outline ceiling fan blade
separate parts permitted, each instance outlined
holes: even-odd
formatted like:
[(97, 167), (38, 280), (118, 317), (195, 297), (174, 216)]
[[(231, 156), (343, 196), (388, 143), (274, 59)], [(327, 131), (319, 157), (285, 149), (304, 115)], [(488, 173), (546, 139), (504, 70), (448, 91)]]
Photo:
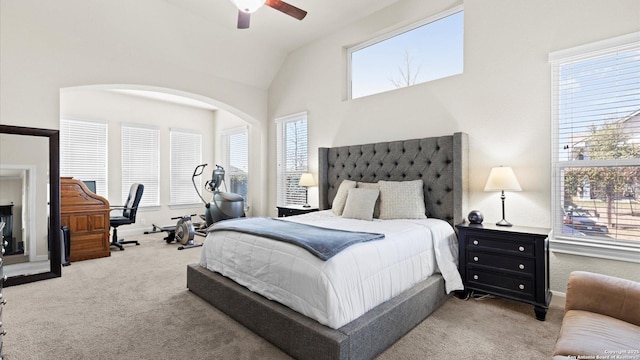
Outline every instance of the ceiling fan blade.
[(307, 14), (307, 12), (294, 6), (282, 1), (278, 0), (267, 0), (264, 4), (293, 17), (301, 21)]
[(238, 13), (238, 17), (237, 28), (240, 29), (245, 29), (249, 28), (250, 22), (250, 14), (239, 10)]

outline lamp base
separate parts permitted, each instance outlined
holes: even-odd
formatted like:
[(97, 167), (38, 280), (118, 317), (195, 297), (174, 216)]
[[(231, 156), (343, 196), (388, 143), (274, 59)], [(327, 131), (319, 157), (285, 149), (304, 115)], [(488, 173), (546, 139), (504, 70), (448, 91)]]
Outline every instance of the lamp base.
[(513, 225), (507, 221), (504, 218), (495, 224), (498, 226), (501, 226), (510, 227)]

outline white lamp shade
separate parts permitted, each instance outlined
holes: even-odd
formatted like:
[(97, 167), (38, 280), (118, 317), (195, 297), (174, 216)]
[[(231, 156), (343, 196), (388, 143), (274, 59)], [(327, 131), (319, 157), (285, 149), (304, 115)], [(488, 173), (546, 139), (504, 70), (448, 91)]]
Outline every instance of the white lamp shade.
[(511, 167), (500, 166), (492, 168), (487, 181), (484, 191), (523, 191)]
[(300, 178), (298, 186), (307, 187), (316, 186), (316, 184), (312, 174), (310, 173), (303, 173)]
[(239, 10), (247, 13), (251, 13), (263, 6), (266, 1), (267, 0), (231, 0), (234, 4)]

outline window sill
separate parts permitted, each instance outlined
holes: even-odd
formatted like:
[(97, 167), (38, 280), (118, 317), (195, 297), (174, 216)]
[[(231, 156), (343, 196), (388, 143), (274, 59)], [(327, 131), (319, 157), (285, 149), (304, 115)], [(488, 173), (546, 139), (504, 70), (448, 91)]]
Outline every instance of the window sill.
[(582, 241), (558, 239), (550, 239), (550, 251), (560, 253), (599, 258), (622, 261), (637, 263), (640, 263), (640, 247), (635, 247), (620, 245), (613, 245)]
[(204, 204), (195, 202), (197, 203), (183, 204), (170, 204), (169, 207), (171, 209), (185, 209), (197, 207), (204, 207)]

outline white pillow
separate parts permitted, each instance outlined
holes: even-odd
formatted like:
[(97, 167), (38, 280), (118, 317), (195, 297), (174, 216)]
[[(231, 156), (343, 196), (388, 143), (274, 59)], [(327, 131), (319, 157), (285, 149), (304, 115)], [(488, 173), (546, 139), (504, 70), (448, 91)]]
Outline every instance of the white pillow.
[(343, 180), (339, 187), (335, 196), (333, 200), (332, 207), (333, 213), (339, 216), (342, 215), (347, 198), (349, 189), (356, 188), (356, 182), (351, 180)]
[(380, 197), (380, 219), (422, 219), (426, 218), (426, 210), (424, 202), (423, 187), (423, 180), (419, 180), (399, 182), (389, 181), (379, 181)]
[(379, 195), (379, 190), (377, 189), (352, 188), (348, 190), (348, 195), (342, 216), (342, 217), (347, 218), (365, 220), (372, 221), (375, 205)]
[[(379, 186), (378, 183), (357, 182), (357, 188), (370, 189), (374, 189), (379, 190)], [(379, 196), (374, 208), (373, 218), (379, 218), (380, 216), (380, 205)]]

